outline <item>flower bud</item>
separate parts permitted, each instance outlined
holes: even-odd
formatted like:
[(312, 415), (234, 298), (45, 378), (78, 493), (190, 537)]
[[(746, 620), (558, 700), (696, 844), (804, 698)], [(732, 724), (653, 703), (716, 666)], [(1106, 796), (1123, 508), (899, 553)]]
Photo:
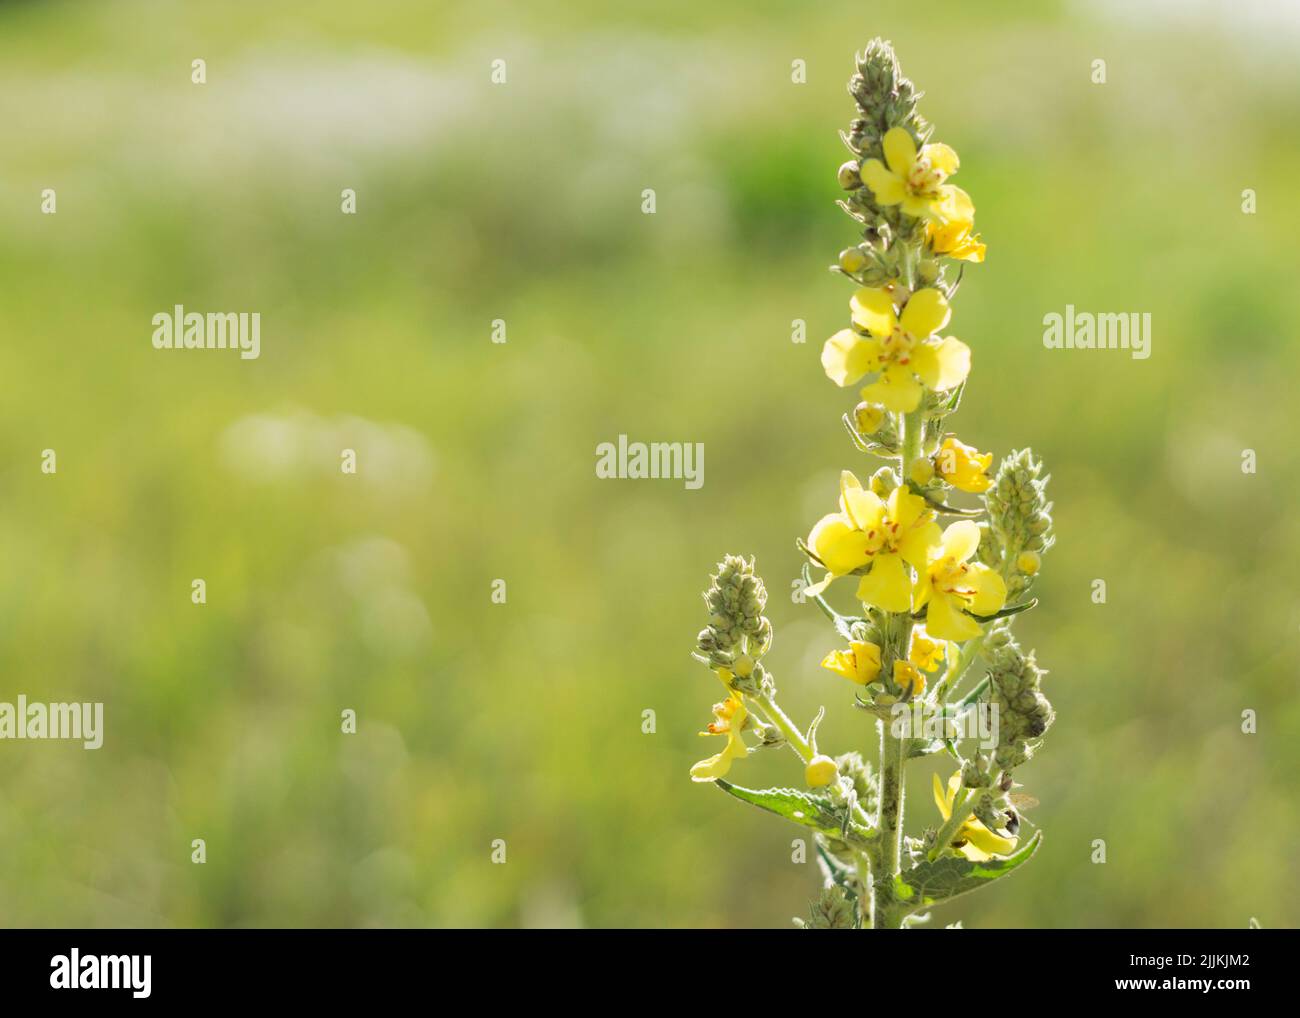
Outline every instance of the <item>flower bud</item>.
[(863, 186), (860, 174), (860, 166), (856, 161), (850, 160), (843, 163), (839, 168), (837, 175), (838, 183), (844, 190), (849, 191), (855, 190)]
[(839, 268), (850, 274), (856, 273), (866, 266), (868, 259), (864, 252), (859, 247), (849, 247), (841, 251), (838, 257)]
[(909, 469), (909, 479), (918, 486), (923, 487), (930, 483), (934, 476), (935, 470), (932, 461), (926, 458), (921, 458), (914, 461)]
[(1041, 557), (1036, 551), (1025, 551), (1016, 559), (1016, 568), (1021, 572), (1029, 576), (1033, 576), (1037, 574), (1041, 566)]
[(860, 434), (867, 435), (877, 432), (884, 420), (884, 411), (882, 407), (866, 402), (861, 402), (854, 408), (854, 421)]
[(828, 786), (838, 778), (839, 774), (838, 766), (833, 758), (819, 753), (807, 764), (805, 772), (806, 782), (810, 788), (820, 788)]

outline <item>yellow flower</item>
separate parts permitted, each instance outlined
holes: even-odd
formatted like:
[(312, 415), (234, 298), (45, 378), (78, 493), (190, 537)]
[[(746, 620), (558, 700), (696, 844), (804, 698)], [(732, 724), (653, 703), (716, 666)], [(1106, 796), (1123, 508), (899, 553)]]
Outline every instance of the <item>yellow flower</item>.
[(949, 207), (950, 217), (946, 222), (930, 220), (926, 224), (926, 238), (928, 246), (933, 253), (960, 260), (983, 263), (986, 247), (974, 231), (974, 206), (969, 196), (961, 189), (953, 186)]
[(933, 338), (933, 333), (947, 323), (951, 314), (946, 297), (936, 288), (924, 288), (911, 295), (899, 315), (894, 308), (894, 291), (876, 288), (858, 289), (850, 302), (854, 324), (869, 334), (865, 336), (852, 329), (840, 330), (825, 343), (821, 359), (826, 374), (841, 387), (853, 384), (870, 372), (879, 372), (879, 378), (861, 390), (862, 398), (897, 412), (909, 412), (917, 408), (925, 388), (938, 391), (954, 387), (966, 378), (970, 365), (970, 349), (956, 337)]
[(829, 785), (839, 776), (838, 767), (833, 759), (824, 755), (817, 755), (807, 764), (805, 773), (806, 781), (810, 788), (820, 788)]
[(991, 486), (992, 480), (987, 471), (992, 467), (993, 457), (992, 453), (982, 453), (950, 436), (942, 442), (935, 459), (939, 474), (946, 482), (963, 491), (981, 494)]
[(811, 530), (807, 544), (828, 572), (820, 582), (808, 588), (807, 593), (818, 594), (835, 578), (865, 571), (858, 585), (857, 598), (891, 613), (911, 610), (911, 583), (904, 563), (922, 569), (928, 560), (928, 550), (940, 540), (940, 531), (925, 500), (901, 485), (892, 491), (887, 502), (865, 488), (849, 470), (841, 474), (840, 512), (824, 516)]
[(903, 212), (914, 217), (945, 221), (953, 215), (956, 189), (944, 181), (958, 170), (959, 160), (954, 150), (945, 144), (935, 143), (926, 145), (918, 152), (910, 132), (900, 126), (889, 130), (881, 140), (885, 163), (877, 159), (869, 159), (862, 164), (860, 175), (862, 182), (871, 189), (878, 205), (900, 205)]
[(926, 678), (912, 661), (895, 660), (893, 666), (893, 679), (894, 685), (906, 693), (916, 696), (924, 692), (926, 685)]
[(850, 643), (849, 650), (836, 650), (828, 653), (820, 665), (860, 685), (867, 685), (878, 676), (881, 666), (881, 651), (879, 646), (873, 643), (855, 641)]
[(920, 572), (916, 589), (915, 608), (927, 607), (925, 627), (929, 636), (956, 641), (965, 640), (980, 634), (980, 625), (965, 612), (970, 611), (977, 615), (990, 615), (1000, 610), (1005, 603), (1007, 591), (1002, 576), (985, 565), (968, 561), (979, 547), (980, 528), (971, 520), (961, 520), (950, 525), (944, 532), (940, 544), (930, 548), (926, 566)]
[(919, 669), (927, 672), (936, 670), (940, 665), (945, 655), (946, 644), (942, 642), (929, 639), (922, 627), (915, 627), (912, 632), (911, 643), (909, 651), (909, 661)]
[[(951, 845), (973, 862), (983, 862), (996, 855), (1006, 855), (1016, 847), (1017, 839), (999, 835), (972, 816), (966, 820), (958, 830)], [(951, 817), (954, 802), (961, 785), (961, 774), (959, 770), (948, 781), (946, 792), (937, 774), (933, 776), (933, 790), (936, 805), (945, 823)]]
[(741, 695), (731, 690), (727, 698), (713, 707), (714, 719), (700, 735), (725, 735), (727, 739), (726, 747), (718, 753), (693, 765), (690, 772), (692, 780), (698, 782), (709, 782), (726, 775), (734, 759), (744, 758), (750, 752), (740, 735), (748, 716), (748, 712)]

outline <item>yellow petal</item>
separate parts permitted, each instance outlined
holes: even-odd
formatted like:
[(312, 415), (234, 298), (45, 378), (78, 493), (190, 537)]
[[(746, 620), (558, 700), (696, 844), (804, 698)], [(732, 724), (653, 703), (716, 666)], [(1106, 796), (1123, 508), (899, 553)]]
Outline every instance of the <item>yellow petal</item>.
[(925, 146), (921, 153), (927, 158), (933, 168), (948, 176), (956, 173), (960, 164), (957, 154), (950, 146), (942, 143), (932, 143)]
[(954, 337), (949, 336), (944, 338), (935, 349), (938, 365), (938, 374), (932, 387), (936, 392), (953, 388), (965, 380), (969, 373), (971, 361), (971, 350), (966, 344)]
[(978, 615), (987, 616), (1000, 611), (1005, 604), (1007, 591), (1004, 579), (1000, 574), (986, 566), (977, 563), (971, 566), (967, 578), (975, 592), (969, 604), (969, 610)]
[(961, 188), (954, 185), (948, 185), (946, 189), (947, 203), (947, 209), (952, 219), (967, 221), (973, 228), (973, 220), (975, 212), (974, 204), (968, 193)]
[(917, 339), (925, 339), (949, 322), (951, 313), (947, 299), (937, 288), (924, 288), (914, 293), (908, 301), (902, 312), (900, 323), (903, 329)]
[(852, 521), (858, 530), (869, 533), (874, 532), (879, 533), (885, 513), (885, 506), (879, 497), (869, 490), (858, 488), (845, 490), (842, 495), (842, 505), (846, 514)]
[(910, 366), (892, 364), (884, 371), (879, 379), (861, 390), (862, 397), (869, 402), (880, 403), (891, 411), (907, 413), (915, 410), (919, 403), (924, 389), (916, 380)]
[(814, 527), (808, 538), (808, 545), (832, 576), (843, 576), (866, 564), (871, 559), (867, 552), (868, 542), (866, 535), (855, 529), (847, 517), (837, 513), (822, 518)]
[(890, 171), (899, 177), (904, 178), (910, 173), (916, 157), (916, 147), (910, 132), (901, 127), (893, 127), (881, 139), (886, 162)]
[(904, 560), (919, 570), (924, 570), (927, 564), (930, 549), (940, 544), (942, 537), (938, 524), (931, 520), (921, 525), (912, 527), (897, 543), (895, 547)]
[(844, 329), (836, 333), (825, 342), (821, 356), (821, 363), (828, 377), (838, 385), (845, 386), (852, 384), (872, 370), (877, 358), (877, 344), (848, 329)]
[(903, 180), (888, 169), (877, 159), (869, 159), (863, 163), (859, 174), (863, 184), (870, 188), (877, 204), (884, 206), (898, 204), (903, 200), (906, 194)]
[(929, 600), (925, 625), (928, 632), (936, 638), (960, 642), (978, 636), (981, 631), (979, 624), (959, 610), (952, 597), (935, 591)]
[(966, 562), (977, 549), (981, 538), (981, 532), (978, 524), (971, 520), (960, 520), (951, 524), (944, 530), (942, 539), (943, 553), (958, 562)]
[(893, 554), (882, 554), (876, 556), (869, 573), (861, 578), (857, 592), (858, 600), (890, 612), (902, 612), (910, 610), (910, 598), (911, 584), (901, 558)]
[(943, 785), (937, 773), (932, 775), (932, 782), (934, 801), (943, 820), (946, 821), (950, 818), (951, 812), (951, 805), (946, 796)]
[(907, 193), (899, 204), (904, 213), (915, 218), (931, 218), (942, 219), (940, 208), (940, 202), (934, 199)]
[(724, 750), (713, 756), (700, 761), (692, 766), (690, 772), (691, 779), (696, 782), (710, 782), (725, 775), (729, 770), (733, 757)]
[(874, 335), (883, 338), (889, 336), (898, 321), (895, 313), (892, 296), (884, 289), (874, 288), (861, 288), (855, 292), (850, 302), (853, 321)]
[(968, 847), (973, 848), (983, 856), (979, 859), (963, 849), (964, 854), (973, 861), (984, 861), (994, 855), (1006, 855), (1016, 847), (1016, 840), (1003, 837), (991, 831), (980, 821), (974, 821), (962, 827), (960, 834), (966, 841)]
[(850, 645), (856, 668), (856, 676), (854, 681), (864, 685), (873, 681), (879, 674), (881, 667), (881, 648), (875, 643), (853, 641)]
[(856, 678), (856, 668), (852, 654), (839, 650), (828, 652), (820, 663), (821, 667), (825, 668), (839, 675), (852, 680)]
[(936, 344), (924, 343), (913, 348), (911, 352), (910, 363), (914, 372), (925, 386), (932, 391), (938, 391), (938, 381), (940, 373)]
[(888, 505), (888, 515), (891, 522), (898, 525), (900, 531), (911, 528), (926, 510), (927, 506), (926, 501), (923, 497), (912, 492), (904, 485), (900, 485), (890, 493)]

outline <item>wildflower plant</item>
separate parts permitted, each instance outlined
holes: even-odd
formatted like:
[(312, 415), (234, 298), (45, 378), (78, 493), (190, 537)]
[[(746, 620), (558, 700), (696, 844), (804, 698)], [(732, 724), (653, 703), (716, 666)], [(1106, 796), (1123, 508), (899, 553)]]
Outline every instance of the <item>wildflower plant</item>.
[[(863, 480), (852, 470), (842, 472), (836, 508), (815, 522), (798, 547), (806, 557), (804, 594), (830, 619), (836, 637), (821, 666), (850, 684), (854, 708), (874, 726), (875, 763), (857, 749), (835, 755), (818, 745), (822, 708), (807, 726), (797, 725), (780, 706), (775, 678), (763, 662), (773, 640), (765, 587), (751, 559), (725, 557), (705, 594), (709, 623), (698, 635), (695, 657), (715, 673), (723, 692), (703, 735), (725, 738), (721, 750), (694, 765), (690, 777), (811, 830), (824, 885), (800, 926), (808, 928), (900, 928), (926, 921), (926, 909), (1009, 875), (1037, 850), (1042, 832), (1022, 839), (1023, 797), (1013, 775), (1034, 755), (1054, 717), (1033, 653), (1022, 650), (1011, 631), (1015, 616), (1037, 604), (1029, 594), (1054, 537), (1041, 465), (1028, 450), (1010, 453), (998, 464), (949, 430), (971, 370), (972, 349), (946, 331), (965, 264), (983, 262), (986, 247), (975, 230), (973, 199), (953, 182), (961, 162), (916, 110), (919, 94), (902, 74), (889, 43), (875, 39), (859, 57), (848, 87), (859, 111), (843, 139), (852, 156), (840, 167), (841, 207), (862, 227), (862, 242), (841, 252), (833, 269), (852, 283), (848, 325), (825, 341), (820, 363), (837, 387), (859, 387), (860, 402), (841, 419), (854, 448), (880, 465)], [(726, 780), (736, 765), (755, 752), (785, 746), (802, 765), (802, 788), (749, 789)], [(947, 761), (947, 777), (933, 776), (934, 804), (916, 835), (905, 834), (905, 767), (925, 756)], [(831, 588), (852, 592), (858, 608), (844, 615), (830, 605)]]

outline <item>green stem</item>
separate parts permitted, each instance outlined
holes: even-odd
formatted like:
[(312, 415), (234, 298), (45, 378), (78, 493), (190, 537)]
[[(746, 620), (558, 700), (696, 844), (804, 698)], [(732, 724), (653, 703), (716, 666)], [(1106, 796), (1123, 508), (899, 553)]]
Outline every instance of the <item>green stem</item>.
[(871, 881), (870, 870), (870, 862), (865, 852), (858, 852), (857, 857), (857, 871), (859, 886), (859, 916), (861, 929), (873, 929), (875, 924), (874, 909), (874, 898)]
[(772, 698), (762, 693), (745, 693), (762, 711), (771, 723), (776, 726), (794, 751), (807, 763), (811, 761), (815, 755), (810, 744), (794, 724)]
[(901, 482), (907, 484), (910, 467), (920, 456), (923, 424), (920, 408), (902, 416), (901, 425), (900, 458)]
[(934, 847), (929, 852), (930, 861), (936, 861), (940, 854), (950, 846), (961, 827), (972, 814), (977, 801), (977, 794), (972, 791), (960, 801), (955, 800), (950, 817), (939, 830)]
[(936, 685), (933, 694), (933, 702), (941, 707), (946, 696), (952, 693), (981, 652), (986, 636), (982, 631), (979, 636), (973, 638), (966, 642), (959, 654)]
[(894, 737), (887, 722), (880, 721), (882, 770), (880, 786), (880, 800), (877, 824), (880, 836), (879, 860), (873, 875), (874, 901), (878, 925), (882, 928), (895, 928), (902, 922), (900, 913), (893, 922), (896, 902), (895, 880), (900, 872), (904, 795), (903, 767), (906, 749), (906, 740)]

